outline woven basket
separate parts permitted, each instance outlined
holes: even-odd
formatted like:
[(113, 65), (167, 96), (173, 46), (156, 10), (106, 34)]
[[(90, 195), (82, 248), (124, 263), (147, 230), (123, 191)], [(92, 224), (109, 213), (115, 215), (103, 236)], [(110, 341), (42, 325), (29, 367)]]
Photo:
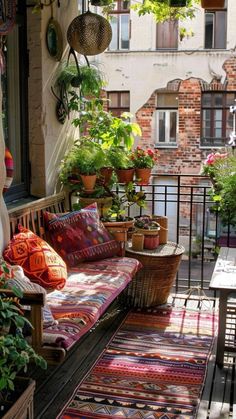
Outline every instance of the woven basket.
[(107, 48), (111, 41), (112, 35), (112, 31), (110, 23), (102, 16), (88, 11), (80, 15), (75, 18), (70, 24), (67, 31), (67, 39), (69, 44), (73, 49), (79, 53), (87, 56), (100, 54)]
[(161, 245), (154, 251), (145, 251), (135, 252), (129, 247), (126, 251), (126, 256), (137, 259), (142, 263), (143, 267), (136, 275), (127, 288), (124, 296), (126, 304), (136, 307), (148, 307), (165, 304), (168, 298), (175, 280), (184, 249), (184, 247), (171, 242), (169, 242), (165, 245)]

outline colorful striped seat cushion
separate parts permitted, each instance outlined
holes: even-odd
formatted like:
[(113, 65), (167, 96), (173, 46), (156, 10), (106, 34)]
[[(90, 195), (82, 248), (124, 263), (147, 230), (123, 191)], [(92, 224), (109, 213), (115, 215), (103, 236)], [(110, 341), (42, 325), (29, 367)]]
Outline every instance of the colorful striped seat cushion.
[[(105, 311), (112, 301), (116, 298), (132, 279), (132, 275), (140, 268), (139, 262), (128, 258), (113, 258), (107, 261), (107, 269), (105, 265), (100, 269), (103, 263), (99, 262), (100, 268), (95, 269), (96, 264), (82, 264), (81, 268), (69, 273), (65, 288), (61, 291), (54, 291), (47, 295), (47, 303), (51, 310), (54, 318), (59, 321), (57, 325), (53, 325), (45, 329), (43, 335), (45, 344), (57, 345), (68, 350), (79, 339), (92, 327)], [(113, 270), (109, 262), (115, 262)]]

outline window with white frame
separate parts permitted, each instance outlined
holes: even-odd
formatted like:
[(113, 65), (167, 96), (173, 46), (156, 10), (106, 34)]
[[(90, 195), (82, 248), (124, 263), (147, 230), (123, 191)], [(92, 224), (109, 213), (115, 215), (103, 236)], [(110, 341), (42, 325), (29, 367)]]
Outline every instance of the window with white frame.
[(162, 94), (157, 94), (157, 108), (155, 114), (156, 141), (159, 146), (177, 146), (178, 128), (178, 98), (176, 93), (166, 93)]
[(115, 8), (110, 15), (110, 22), (112, 29), (112, 38), (111, 42), (109, 46), (109, 50), (128, 50), (130, 42), (130, 9), (129, 11), (130, 1), (117, 0)]

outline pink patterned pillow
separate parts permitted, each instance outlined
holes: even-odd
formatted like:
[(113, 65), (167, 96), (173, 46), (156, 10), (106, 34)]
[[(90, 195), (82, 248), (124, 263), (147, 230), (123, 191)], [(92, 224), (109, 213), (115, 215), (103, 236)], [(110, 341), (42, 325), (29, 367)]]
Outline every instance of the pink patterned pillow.
[(48, 230), (53, 248), (59, 253), (69, 267), (76, 267), (80, 262), (96, 260), (114, 256), (118, 254), (120, 247), (118, 243), (100, 221), (98, 212), (93, 209), (84, 209), (80, 211), (75, 211), (58, 217), (48, 222)]

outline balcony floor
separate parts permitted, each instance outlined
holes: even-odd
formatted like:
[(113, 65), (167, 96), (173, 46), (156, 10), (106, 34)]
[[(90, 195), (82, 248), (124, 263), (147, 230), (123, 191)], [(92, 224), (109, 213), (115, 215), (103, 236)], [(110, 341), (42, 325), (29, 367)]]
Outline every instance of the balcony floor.
[[(89, 369), (90, 369), (101, 352), (112, 336), (126, 314), (128, 310), (120, 309), (113, 305), (106, 316), (94, 330), (86, 335), (79, 344), (74, 346), (68, 355), (64, 363), (58, 366), (49, 366), (46, 372), (37, 370), (32, 371), (32, 375), (36, 380), (37, 384), (34, 402), (35, 406), (35, 419), (55, 419), (64, 405), (72, 394), (75, 388)], [(236, 418), (235, 363), (235, 358), (229, 355), (225, 357), (224, 367), (221, 369), (215, 365), (214, 354), (209, 364), (205, 386), (202, 397), (198, 417), (200, 419)], [(177, 307), (183, 306), (208, 310), (217, 304), (217, 300), (211, 299), (204, 297), (192, 296), (187, 299), (185, 295), (173, 294), (169, 299), (169, 303)], [(235, 328), (233, 324), (233, 332)]]

